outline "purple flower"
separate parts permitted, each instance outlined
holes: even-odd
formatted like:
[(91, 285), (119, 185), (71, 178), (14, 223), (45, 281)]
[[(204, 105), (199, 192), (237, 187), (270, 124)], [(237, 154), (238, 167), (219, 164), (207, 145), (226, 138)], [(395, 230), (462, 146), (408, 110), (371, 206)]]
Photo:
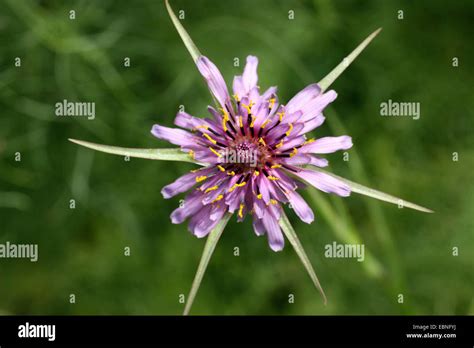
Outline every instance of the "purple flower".
[(179, 112), (174, 120), (176, 125), (187, 130), (156, 125), (152, 129), (152, 135), (179, 146), (197, 161), (205, 165), (202, 169), (191, 171), (162, 189), (163, 198), (170, 198), (180, 193), (192, 190), (186, 197), (183, 205), (171, 213), (171, 222), (178, 224), (189, 218), (189, 230), (199, 238), (206, 236), (228, 212), (237, 214), (238, 221), (242, 221), (248, 213), (252, 215), (254, 232), (258, 235), (266, 234), (271, 249), (275, 251), (283, 250), (284, 240), (279, 222), (282, 211), (281, 203), (288, 203), (303, 222), (310, 223), (314, 220), (314, 213), (297, 191), (307, 183), (322, 191), (348, 197), (351, 191), (347, 184), (333, 176), (304, 168), (308, 166), (325, 167), (329, 162), (317, 155), (348, 149), (353, 145), (350, 136), (308, 138), (305, 134), (320, 126), (324, 122), (323, 109), (338, 97), (333, 89), (323, 94), (318, 84), (311, 84), (294, 96), (286, 105), (280, 104), (276, 94), (277, 88), (271, 87), (261, 94), (259, 87), (257, 71), (258, 59), (249, 55), (242, 76), (234, 76), (232, 98), (218, 68), (207, 57), (199, 56), (197, 65), (218, 105), (218, 109), (209, 106), (208, 110), (212, 117), (203, 119), (192, 116), (184, 112)]

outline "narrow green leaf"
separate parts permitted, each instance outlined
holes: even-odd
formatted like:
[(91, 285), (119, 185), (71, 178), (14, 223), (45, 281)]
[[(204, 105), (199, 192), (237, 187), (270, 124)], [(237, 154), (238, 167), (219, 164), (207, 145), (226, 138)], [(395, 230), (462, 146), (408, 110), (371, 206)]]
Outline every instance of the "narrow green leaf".
[(290, 243), (293, 247), (307, 271), (315, 286), (321, 294), (323, 298), (325, 306), (327, 303), (327, 299), (324, 291), (321, 286), (318, 278), (312, 266), (310, 261), (307, 256), (302, 245), (297, 236), (297, 235), (287, 217), (285, 213), (282, 210), (282, 215), (280, 219), (279, 223), (283, 231)]
[(195, 63), (200, 56), (202, 56), (200, 52), (185, 29), (182, 25), (180, 21), (176, 16), (171, 7), (168, 0), (165, 0), (166, 7), (170, 17), (174, 25), (185, 45), (191, 55)]
[(402, 207), (406, 207), (423, 212), (429, 213), (433, 213), (433, 211), (429, 209), (410, 202), (406, 201), (402, 199), (385, 193), (362, 185), (336, 175), (320, 168), (311, 166), (306, 168), (308, 169), (327, 174), (343, 182), (349, 186), (352, 192), (354, 192), (374, 198), (380, 200), (398, 205)]
[(167, 149), (150, 149), (132, 148), (128, 148), (105, 145), (84, 141), (73, 139), (69, 139), (69, 141), (88, 148), (98, 151), (111, 154), (140, 158), (156, 160), (175, 161), (189, 162), (191, 163), (200, 164), (191, 158), (189, 154), (182, 152), (179, 148)]
[(383, 28), (379, 28), (371, 34), (345, 58), (344, 58), (342, 62), (337, 66), (327, 75), (318, 83), (322, 90), (325, 91), (342, 73), (355, 59), (366, 47), (377, 35)]
[(221, 236), (224, 229), (230, 218), (233, 214), (226, 213), (222, 220), (218, 224), (208, 235), (204, 250), (202, 254), (200, 262), (187, 300), (183, 315), (188, 315), (193, 304), (194, 300), (203, 278), (205, 272), (209, 263), (210, 259)]

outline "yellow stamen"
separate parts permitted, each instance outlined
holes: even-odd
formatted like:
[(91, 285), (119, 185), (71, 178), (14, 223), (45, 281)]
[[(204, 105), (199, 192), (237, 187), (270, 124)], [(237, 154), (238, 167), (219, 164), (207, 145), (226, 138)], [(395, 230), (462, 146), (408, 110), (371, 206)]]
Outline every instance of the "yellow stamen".
[(221, 198), (222, 200), (224, 196), (221, 194), (217, 196), (211, 203), (214, 203), (221, 200)]
[(221, 154), (211, 147), (208, 148), (217, 156), (220, 157), (222, 157), (222, 154)]
[(251, 112), (251, 106), (253, 105), (249, 104), (251, 105), (242, 104), (242, 106), (246, 109), (248, 114), (252, 113)]
[(262, 199), (262, 194), (261, 193), (257, 195), (258, 200), (259, 199)]
[(313, 138), (310, 139), (305, 141), (303, 144), (304, 145), (314, 142), (316, 140)]
[(233, 96), (234, 98), (237, 102), (241, 100), (240, 99), (237, 94), (234, 94)]
[(276, 100), (275, 98), (271, 98), (269, 101), (269, 109), (272, 109), (276, 101)]
[(290, 157), (292, 157), (296, 155), (298, 151), (296, 148), (293, 148), (293, 151), (290, 155)]
[(225, 168), (220, 165), (217, 165), (218, 169), (222, 172), (225, 172)]
[(235, 174), (235, 172), (233, 171), (231, 171), (227, 173), (227, 175), (232, 176), (236, 175)]
[(203, 136), (208, 139), (208, 140), (214, 144), (215, 144), (218, 142), (215, 140), (207, 134), (205, 133), (203, 133)]
[(228, 118), (228, 114), (226, 110), (222, 108), (219, 108), (219, 109), (223, 114), (225, 118)]
[(227, 123), (225, 116), (222, 120), (222, 127), (225, 133), (226, 131), (227, 133), (228, 128), (227, 130), (226, 121)]
[(196, 177), (196, 182), (201, 182), (207, 179), (207, 176), (203, 176), (205, 175)]
[(217, 184), (216, 186), (210, 187), (205, 190), (205, 194), (206, 193), (219, 189), (218, 188)]
[(255, 116), (250, 117), (252, 118), (252, 120), (250, 124), (250, 127), (253, 128), (254, 126), (254, 125), (256, 118)]
[(274, 176), (268, 176), (268, 179), (274, 181), (280, 180), (279, 179), (279, 178)]
[(265, 128), (265, 126), (271, 121), (268, 119), (265, 121), (264, 122), (261, 126), (261, 128)]
[(241, 202), (239, 210), (238, 215), (240, 218), (243, 218), (243, 212), (244, 204), (242, 203)]
[(283, 146), (283, 140), (281, 140), (280, 143), (279, 143), (274, 147), (278, 148), (282, 146)]
[(189, 156), (193, 159), (195, 159), (195, 154), (193, 150), (190, 150), (188, 153)]
[(242, 116), (239, 116), (239, 124), (240, 128), (243, 128), (243, 125)]
[(246, 185), (246, 182), (241, 182), (243, 183), (237, 184), (237, 183), (232, 186), (229, 190), (229, 192), (233, 192), (237, 187), (242, 187)]
[(256, 170), (255, 170), (254, 174), (255, 176), (259, 176), (260, 172)]
[(203, 128), (207, 130), (208, 128), (209, 130), (209, 126), (205, 125), (199, 125), (195, 127), (197, 128), (195, 129)]
[(288, 136), (291, 134), (291, 133), (293, 129), (293, 124), (291, 123), (289, 123), (289, 128), (287, 132), (285, 133), (287, 137)]
[(264, 144), (262, 145), (266, 146), (266, 144), (263, 138), (261, 136), (259, 139), (259, 143)]
[(283, 166), (279, 164), (275, 164), (271, 166), (272, 169), (279, 168), (280, 168)]
[(270, 202), (271, 204), (276, 205), (278, 203), (275, 199), (271, 199)]
[(276, 114), (279, 116), (279, 121), (281, 122), (284, 115), (284, 112), (280, 112)]

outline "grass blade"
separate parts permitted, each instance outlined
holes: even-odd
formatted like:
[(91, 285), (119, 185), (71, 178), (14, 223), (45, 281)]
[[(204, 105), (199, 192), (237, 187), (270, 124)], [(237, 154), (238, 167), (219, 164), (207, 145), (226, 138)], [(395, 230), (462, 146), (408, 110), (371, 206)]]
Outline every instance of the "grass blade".
[(166, 7), (170, 17), (174, 25), (185, 45), (195, 63), (201, 55), (200, 51), (194, 43), (189, 35), (185, 29), (182, 25), (180, 21), (176, 16), (171, 7), (168, 0), (165, 0)]
[(342, 73), (355, 59), (366, 47), (377, 35), (383, 28), (379, 28), (371, 34), (345, 58), (344, 58), (342, 62), (337, 66), (327, 75), (318, 83), (322, 90), (325, 91)]
[(285, 213), (282, 210), (282, 215), (280, 219), (279, 223), (283, 231), (290, 243), (293, 247), (307, 271), (315, 286), (321, 294), (323, 298), (325, 306), (327, 303), (327, 299), (323, 289), (322, 288), (318, 278), (304, 250), (302, 245), (297, 236), (297, 235), (287, 217)]
[(192, 159), (189, 154), (182, 152), (179, 148), (163, 149), (152, 149), (130, 148), (119, 147), (107, 145), (98, 144), (90, 142), (80, 140), (72, 139), (67, 139), (76, 144), (98, 151), (111, 154), (140, 158), (156, 160), (175, 161), (187, 162), (199, 164), (199, 163)]
[(186, 303), (183, 315), (188, 315), (189, 313), (202, 280), (212, 255), (223, 231), (232, 214), (226, 214), (223, 218), (213, 230), (208, 235), (203, 253), (189, 294)]
[(352, 192), (354, 192), (374, 198), (380, 200), (398, 205), (402, 207), (407, 207), (419, 211), (429, 213), (433, 213), (433, 211), (429, 209), (388, 194), (368, 187), (362, 185), (336, 175), (320, 168), (314, 167), (308, 167), (308, 169), (316, 171), (327, 174), (343, 182), (349, 186)]

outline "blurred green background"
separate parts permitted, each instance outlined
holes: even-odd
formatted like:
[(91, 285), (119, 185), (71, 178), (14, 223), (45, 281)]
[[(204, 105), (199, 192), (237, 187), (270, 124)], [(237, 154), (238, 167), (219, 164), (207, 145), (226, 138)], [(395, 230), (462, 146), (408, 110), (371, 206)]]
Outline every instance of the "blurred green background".
[[(474, 314), (474, 266), (473, 99), (473, 2), (469, 1), (233, 1), (171, 1), (175, 12), (185, 10), (183, 23), (202, 52), (218, 65), (229, 84), (233, 76), (241, 73), (247, 54), (259, 56), (259, 83), (262, 88), (278, 84), (280, 98), (285, 101), (308, 84), (320, 80), (378, 26), (384, 30), (332, 86), (340, 96), (326, 111), (327, 122), (313, 134), (317, 136), (350, 134), (355, 142), (348, 161), (343, 161), (342, 153), (329, 155), (330, 170), (350, 179), (431, 208), (436, 214), (425, 214), (357, 195), (342, 199), (308, 190), (303, 194), (315, 211), (316, 221), (309, 226), (289, 215), (328, 295), (328, 306), (323, 303), (291, 246), (276, 254), (269, 249), (266, 238), (256, 238), (249, 221), (239, 224), (232, 220), (218, 245), (196, 299), (192, 314)], [(160, 193), (161, 188), (194, 167), (190, 164), (131, 159), (94, 152), (66, 141), (69, 137), (107, 144), (132, 147), (170, 147), (149, 134), (154, 122), (170, 126), (181, 104), (192, 114), (203, 117), (212, 98), (169, 19), (163, 1), (46, 1), (0, 0), (0, 243), (39, 243), (39, 262), (0, 258), (0, 312), (6, 314), (180, 314), (184, 307), (178, 295), (188, 293), (205, 242), (192, 236), (184, 225), (172, 225), (168, 216), (183, 196), (164, 201)], [(63, 100), (96, 102), (96, 119), (55, 117), (54, 104)], [(324, 258), (324, 245), (334, 242), (366, 244), (366, 261)], [(388, 99), (421, 103), (421, 119), (379, 116), (380, 104)], [(69, 294), (76, 294), (76, 304), (69, 304)], [(124, 57), (130, 57), (131, 67), (124, 67)], [(76, 209), (69, 209), (70, 199), (76, 199)], [(131, 256), (124, 256), (124, 247), (131, 247)], [(459, 247), (459, 256), (452, 256), (452, 247)], [(459, 58), (459, 67), (452, 66), (453, 56)], [(15, 67), (15, 57), (21, 57), (21, 67)], [(75, 10), (76, 19), (69, 19), (69, 10)], [(241, 67), (234, 67), (234, 58), (240, 58)], [(398, 294), (404, 294), (404, 304), (398, 303)], [(15, 161), (16, 152), (21, 152), (21, 162)], [(234, 247), (240, 248), (240, 256), (234, 256)], [(289, 294), (294, 294), (294, 304), (288, 301)], [(288, 19), (289, 11), (294, 11), (294, 20)], [(453, 152), (458, 152), (459, 160), (453, 161)], [(402, 9), (404, 20), (397, 19)]]

